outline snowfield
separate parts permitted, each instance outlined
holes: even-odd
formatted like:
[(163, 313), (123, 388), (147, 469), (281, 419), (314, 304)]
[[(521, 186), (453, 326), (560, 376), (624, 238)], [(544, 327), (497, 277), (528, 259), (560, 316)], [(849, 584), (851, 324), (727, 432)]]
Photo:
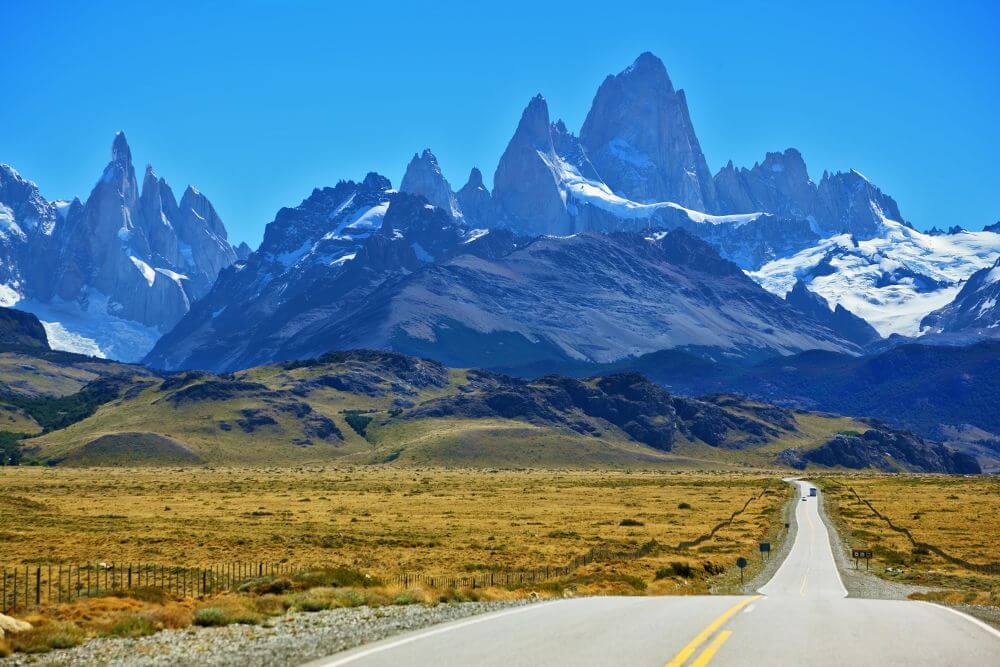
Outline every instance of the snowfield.
[(849, 234), (833, 236), (792, 256), (771, 261), (749, 275), (769, 291), (783, 297), (798, 279), (802, 279), (810, 289), (827, 299), (831, 307), (839, 304), (866, 320), (885, 337), (895, 333), (913, 337), (920, 334), (920, 320), (929, 313), (950, 303), (960, 290), (961, 284), (974, 272), (992, 265), (1000, 252), (1000, 234), (989, 232), (964, 232), (952, 235), (931, 236), (894, 221), (885, 220), (883, 235), (855, 243)]

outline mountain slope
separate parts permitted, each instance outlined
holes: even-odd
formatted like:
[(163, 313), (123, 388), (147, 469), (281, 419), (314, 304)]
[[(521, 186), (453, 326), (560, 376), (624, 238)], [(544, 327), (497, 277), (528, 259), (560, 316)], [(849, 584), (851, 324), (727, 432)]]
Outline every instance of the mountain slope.
[(810, 291), (800, 279), (785, 296), (785, 300), (794, 307), (818, 322), (823, 324), (843, 338), (852, 342), (863, 348), (868, 345), (881, 339), (880, 334), (863, 319), (855, 315), (838, 303), (832, 310), (824, 298)]
[(112, 146), (112, 158), (85, 203), (46, 202), (34, 184), (24, 180), (8, 166), (0, 167), (0, 217), (7, 229), (0, 252), (7, 252), (0, 301), (39, 315), (55, 348), (135, 361), (149, 349), (160, 334), (170, 329), (187, 311), (192, 302), (207, 292), (220, 270), (235, 261), (237, 255), (226, 239), (226, 229), (208, 199), (189, 185), (178, 204), (168, 184), (148, 167), (141, 188), (136, 178), (130, 149), (123, 133), (117, 133)]
[(375, 347), (432, 357), (457, 366), (517, 365), (545, 360), (608, 361), (668, 347), (700, 347), (738, 356), (786, 353), (814, 348), (856, 352), (858, 348), (759, 288), (734, 265), (721, 259), (710, 247), (681, 231), (650, 236), (593, 234), (540, 238), (522, 247), (502, 231), (471, 230), (422, 198), (389, 193), (386, 181), (372, 194), (386, 210), (379, 229), (347, 248), (339, 245), (337, 257), (321, 252), (320, 247), (342, 237), (327, 230), (366, 213), (349, 208), (359, 202), (357, 184), (344, 183), (317, 208), (317, 228), (301, 218), (316, 202), (288, 213), (296, 239), (286, 246), (303, 245), (294, 263), (275, 263), (270, 240), (280, 238), (278, 220), (270, 226), (261, 248), (245, 263), (223, 273), (214, 289), (152, 352), (147, 361), (157, 367), (231, 370), (276, 360), (312, 357), (332, 349)]
[(966, 281), (953, 301), (947, 305), (927, 315), (921, 322), (921, 327), (928, 339), (933, 340), (969, 341), (981, 338), (1000, 338), (1000, 307), (997, 302), (1000, 298), (1000, 259), (990, 267), (981, 269), (975, 273)]
[(788, 257), (769, 262), (749, 275), (774, 294), (785, 294), (799, 281), (834, 305), (841, 305), (868, 322), (884, 336), (895, 333), (911, 336), (920, 333), (920, 322), (926, 315), (952, 301), (961, 288), (961, 282), (978, 269), (991, 266), (1000, 252), (1000, 235), (992, 232), (965, 232), (956, 235), (934, 236), (922, 233), (898, 222), (885, 219), (882, 234), (865, 239), (843, 234), (824, 239), (814, 246)]
[(391, 283), (361, 307), (293, 341), (303, 351), (325, 340), (345, 349), (365, 343), (440, 359), (452, 365), (515, 365), (543, 360), (585, 360), (603, 362), (664, 348), (705, 347), (738, 357), (764, 350), (775, 354), (813, 348), (856, 350), (825, 328), (766, 295), (733, 265), (720, 259), (709, 247), (680, 231), (655, 239), (632, 235), (581, 234), (566, 238), (543, 238), (498, 259), (462, 255)]

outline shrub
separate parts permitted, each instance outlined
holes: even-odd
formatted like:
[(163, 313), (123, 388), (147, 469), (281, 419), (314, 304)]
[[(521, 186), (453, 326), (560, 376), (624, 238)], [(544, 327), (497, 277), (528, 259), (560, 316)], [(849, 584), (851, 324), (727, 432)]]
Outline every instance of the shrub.
[(644, 526), (643, 522), (631, 518), (622, 519), (619, 523), (619, 526)]
[(251, 600), (235, 596), (219, 597), (209, 605), (196, 610), (194, 617), (194, 624), (201, 626), (223, 626), (233, 624), (242, 624), (255, 625), (261, 622), (262, 617)]
[(325, 588), (318, 588), (305, 592), (292, 595), (288, 597), (287, 602), (292, 610), (305, 612), (316, 612), (329, 609), (334, 605), (334, 589)]
[(187, 627), (191, 625), (193, 621), (193, 612), (188, 608), (180, 604), (172, 603), (155, 609), (149, 612), (149, 617), (156, 623), (165, 628), (176, 629)]
[(683, 510), (688, 510), (692, 509), (692, 507), (689, 503), (685, 502), (682, 502), (678, 504), (678, 509)]
[(669, 567), (659, 568), (654, 575), (657, 580), (673, 576), (676, 576), (684, 578), (691, 578), (693, 574), (693, 570), (689, 563), (682, 562), (672, 562)]
[(725, 572), (725, 568), (722, 564), (718, 564), (711, 561), (704, 561), (703, 566), (704, 570), (710, 575), (719, 575)]
[(361, 592), (353, 590), (344, 590), (342, 591), (338, 591), (335, 596), (335, 602), (337, 607), (352, 607), (363, 606), (366, 602), (366, 598)]
[(206, 607), (196, 611), (194, 617), (194, 624), (203, 627), (213, 627), (229, 625), (231, 621), (225, 611), (216, 607)]
[(158, 631), (156, 623), (149, 617), (142, 615), (129, 615), (115, 622), (110, 629), (109, 634), (119, 637), (139, 637), (151, 635)]
[(272, 594), (282, 594), (292, 589), (293, 585), (292, 581), (288, 578), (282, 577), (277, 578), (269, 576), (250, 580), (239, 586), (238, 592), (251, 592), (259, 595)]
[(398, 605), (424, 604), (430, 601), (424, 592), (416, 589), (411, 589), (397, 594), (393, 599), (393, 604)]
[(12, 649), (26, 653), (41, 653), (56, 649), (72, 648), (82, 643), (85, 637), (84, 632), (73, 623), (65, 622), (53, 622), (41, 625), (14, 636), (11, 641)]

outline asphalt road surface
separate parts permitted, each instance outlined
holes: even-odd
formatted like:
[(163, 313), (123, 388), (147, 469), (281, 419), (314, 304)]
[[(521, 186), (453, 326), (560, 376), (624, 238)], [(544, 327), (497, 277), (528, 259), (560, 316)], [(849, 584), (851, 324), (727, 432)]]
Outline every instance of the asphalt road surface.
[[(435, 666), (636, 665), (687, 667), (754, 665), (854, 666), (863, 665), (1000, 666), (1000, 632), (957, 611), (923, 602), (849, 599), (837, 571), (827, 530), (819, 514), (816, 497), (797, 502), (798, 531), (792, 549), (772, 579), (755, 596), (601, 597), (562, 600), (521, 607), (429, 628), (355, 649), (312, 663), (309, 667), (431, 665)], [(810, 483), (799, 481), (800, 490), (807, 493)]]

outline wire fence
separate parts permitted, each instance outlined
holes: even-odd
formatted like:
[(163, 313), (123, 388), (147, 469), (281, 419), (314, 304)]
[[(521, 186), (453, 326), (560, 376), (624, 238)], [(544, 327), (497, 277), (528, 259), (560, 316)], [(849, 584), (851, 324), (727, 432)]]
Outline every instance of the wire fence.
[(244, 562), (228, 562), (206, 567), (197, 568), (146, 563), (99, 563), (57, 564), (3, 568), (0, 586), (0, 610), (7, 611), (21, 610), (46, 604), (68, 602), (85, 597), (93, 597), (143, 589), (154, 589), (179, 598), (193, 597), (237, 589), (242, 584), (255, 578), (278, 575), (293, 575), (305, 570), (282, 563)]

